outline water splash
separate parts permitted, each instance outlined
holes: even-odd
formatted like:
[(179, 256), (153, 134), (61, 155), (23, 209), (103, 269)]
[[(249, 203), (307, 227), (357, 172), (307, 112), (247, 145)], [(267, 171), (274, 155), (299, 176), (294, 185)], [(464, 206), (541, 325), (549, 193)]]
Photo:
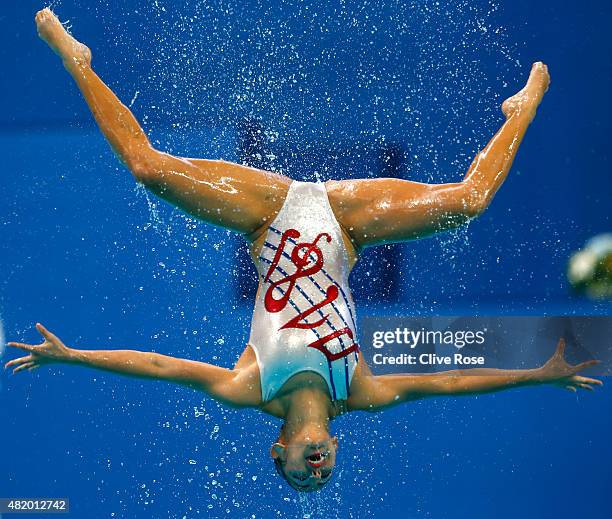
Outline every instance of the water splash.
[[(501, 94), (511, 94), (506, 89), (520, 66), (516, 45), (510, 40), (507, 30), (498, 24), (499, 5), (495, 2), (446, 2), (386, 0), (375, 9), (369, 1), (342, 2), (333, 10), (311, 2), (288, 2), (281, 7), (216, 0), (209, 2), (186, 0), (179, 11), (166, 1), (158, 0), (150, 6), (147, 40), (155, 45), (142, 45), (143, 34), (121, 33), (115, 36), (116, 45), (136, 50), (123, 58), (134, 66), (141, 62), (151, 63), (146, 83), (137, 85), (147, 126), (153, 127), (160, 123), (183, 130), (207, 127), (237, 127), (244, 119), (259, 121), (265, 150), (256, 159), (270, 169), (311, 180), (344, 176), (348, 168), (343, 157), (349, 149), (361, 156), (373, 142), (401, 141), (407, 145), (406, 174), (428, 181), (440, 181), (443, 176), (456, 178), (482, 144), (500, 113)], [(373, 176), (376, 172), (363, 164), (358, 176)], [(179, 131), (165, 143), (170, 147), (182, 139)], [(111, 16), (100, 10), (99, 17)]]
[(135, 187), (135, 191), (138, 196), (144, 197), (146, 202), (150, 221), (143, 226), (143, 229), (146, 230), (152, 227), (160, 236), (163, 240), (171, 235), (171, 228), (162, 218), (158, 207), (160, 202), (151, 196), (145, 187), (138, 182)]

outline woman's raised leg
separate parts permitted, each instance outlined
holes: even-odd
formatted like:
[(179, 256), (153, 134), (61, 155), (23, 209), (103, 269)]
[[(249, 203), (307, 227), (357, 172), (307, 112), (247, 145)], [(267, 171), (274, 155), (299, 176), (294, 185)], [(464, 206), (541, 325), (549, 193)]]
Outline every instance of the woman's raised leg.
[(172, 156), (154, 149), (134, 116), (96, 74), (91, 67), (91, 54), (88, 48), (68, 34), (56, 16), (47, 8), (37, 13), (36, 22), (39, 35), (61, 58), (66, 69), (72, 76), (83, 95), (100, 129), (121, 161), (128, 167), (136, 179), (157, 195), (186, 211), (206, 221), (243, 233), (249, 238), (258, 234), (278, 211), (284, 201), (290, 180), (281, 175), (220, 160), (191, 159)]
[(390, 178), (337, 181), (327, 182), (327, 188), (331, 204), (338, 219), (358, 247), (408, 240), (456, 227), (479, 215), (484, 211), (507, 176), (519, 146), (549, 85), (548, 67), (539, 62), (533, 65), (528, 82), (521, 91), (504, 102), (501, 108), (507, 120), (483, 150), (476, 156), (462, 182), (443, 184), (426, 184)]

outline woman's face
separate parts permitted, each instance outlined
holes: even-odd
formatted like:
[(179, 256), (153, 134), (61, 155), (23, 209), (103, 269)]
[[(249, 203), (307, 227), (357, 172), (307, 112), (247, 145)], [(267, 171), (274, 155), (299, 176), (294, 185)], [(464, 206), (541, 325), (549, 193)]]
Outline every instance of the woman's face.
[(304, 491), (311, 491), (318, 490), (331, 479), (336, 460), (336, 453), (338, 444), (336, 437), (317, 442), (309, 441), (299, 441), (289, 442), (285, 445), (276, 442), (272, 448), (272, 456), (279, 458), (280, 468), (291, 486), (297, 490)]

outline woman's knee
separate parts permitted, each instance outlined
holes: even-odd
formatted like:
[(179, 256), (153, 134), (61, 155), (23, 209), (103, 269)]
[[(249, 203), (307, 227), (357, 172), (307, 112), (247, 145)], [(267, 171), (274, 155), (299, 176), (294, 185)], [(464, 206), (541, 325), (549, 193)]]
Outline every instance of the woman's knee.
[(135, 178), (135, 179), (144, 184), (154, 183), (160, 179), (162, 170), (161, 158), (160, 153), (154, 150), (148, 150), (129, 154), (124, 158), (124, 162), (127, 167)]

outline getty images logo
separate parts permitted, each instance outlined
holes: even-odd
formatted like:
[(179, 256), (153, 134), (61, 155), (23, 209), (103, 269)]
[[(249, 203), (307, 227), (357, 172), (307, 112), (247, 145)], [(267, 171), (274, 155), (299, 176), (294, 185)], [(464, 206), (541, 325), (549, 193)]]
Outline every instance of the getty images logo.
[(423, 328), (419, 330), (413, 330), (406, 327), (396, 327), (395, 330), (377, 330), (372, 333), (372, 346), (377, 349), (383, 348), (388, 345), (403, 345), (412, 349), (416, 348), (420, 345), (452, 345), (459, 349), (471, 345), (482, 345), (485, 341), (486, 328), (479, 330), (447, 330), (443, 331), (437, 330), (427, 330)]

